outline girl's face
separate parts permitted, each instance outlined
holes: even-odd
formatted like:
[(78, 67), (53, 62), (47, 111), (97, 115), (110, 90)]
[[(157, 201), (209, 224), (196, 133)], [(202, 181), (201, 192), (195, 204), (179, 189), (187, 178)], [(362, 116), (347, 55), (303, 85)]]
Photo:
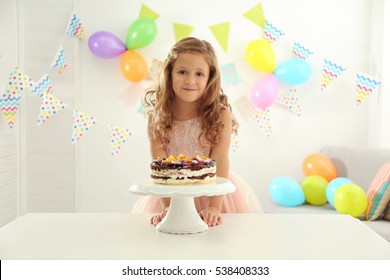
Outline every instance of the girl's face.
[(173, 66), (172, 73), (172, 86), (176, 97), (182, 101), (187, 102), (195, 102), (199, 100), (203, 95), (209, 78), (210, 73), (209, 66), (203, 56), (203, 55), (191, 53), (182, 53), (184, 54), (179, 54), (177, 59)]

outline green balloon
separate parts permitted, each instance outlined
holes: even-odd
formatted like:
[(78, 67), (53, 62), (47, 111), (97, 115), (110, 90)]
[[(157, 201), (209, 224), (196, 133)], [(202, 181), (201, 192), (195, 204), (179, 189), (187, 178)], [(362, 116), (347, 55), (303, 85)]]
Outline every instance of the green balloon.
[(129, 28), (127, 34), (126, 42), (126, 46), (128, 50), (132, 50), (144, 47), (151, 43), (155, 37), (157, 33), (157, 26), (154, 20), (150, 18), (146, 17), (141, 17), (132, 23)]

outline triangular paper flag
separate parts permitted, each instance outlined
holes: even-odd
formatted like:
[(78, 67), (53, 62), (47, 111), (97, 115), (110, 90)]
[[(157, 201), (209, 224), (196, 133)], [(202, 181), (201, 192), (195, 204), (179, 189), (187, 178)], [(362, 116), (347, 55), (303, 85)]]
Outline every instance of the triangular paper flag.
[(277, 101), (277, 103), (283, 106), (289, 110), (290, 111), (299, 116), (301, 116), (302, 111), (301, 106), (299, 103), (299, 101), (296, 93), (296, 89), (290, 89), (289, 92), (281, 96)]
[(73, 111), (73, 123), (72, 140), (72, 144), (73, 144), (81, 138), (87, 132), (88, 132), (91, 127), (96, 124), (97, 120), (93, 117), (83, 113), (75, 109)]
[(360, 105), (376, 88), (380, 83), (380, 82), (373, 78), (363, 74), (358, 74), (357, 72), (356, 77), (356, 105)]
[(173, 23), (173, 25), (175, 36), (175, 40), (178, 41), (186, 37), (190, 36), (194, 29), (194, 27), (192, 26), (175, 23)]
[(130, 129), (122, 128), (117, 126), (111, 125), (110, 128), (110, 132), (111, 150), (111, 154), (114, 155), (118, 154), (121, 150), (122, 149), (122, 145), (126, 142), (131, 134), (132, 133), (128, 130)]
[(148, 7), (144, 4), (142, 4), (141, 9), (139, 15), (139, 17), (147, 17), (152, 19), (155, 20), (159, 17), (159, 14), (158, 14), (154, 11)]
[(42, 98), (45, 93), (47, 92), (51, 92), (51, 83), (48, 74), (44, 74), (40, 80), (34, 84), (34, 85), (31, 89), (31, 91), (37, 95), (38, 97)]
[(75, 13), (72, 13), (70, 18), (69, 21), (65, 34), (72, 37), (80, 38), (84, 38), (85, 36), (84, 28), (82, 23)]
[(324, 58), (323, 68), (321, 78), (321, 91), (323, 91), (329, 84), (340, 76), (342, 72), (346, 70), (346, 68), (345, 68), (340, 65), (336, 64), (329, 60), (325, 59)]
[(149, 71), (145, 79), (147, 82), (148, 80), (150, 81), (154, 80), (158, 75), (163, 66), (163, 62), (156, 59), (152, 59), (152, 60), (150, 63)]
[(209, 26), (210, 29), (216, 38), (222, 48), (226, 53), (228, 48), (228, 43), (230, 27), (230, 23), (228, 22), (224, 23), (218, 24), (217, 25)]
[(223, 76), (224, 85), (226, 86), (231, 85), (236, 85), (240, 83), (237, 71), (235, 65), (235, 63), (228, 63), (230, 64), (226, 64), (221, 67), (221, 71)]
[(252, 115), (253, 120), (258, 128), (263, 129), (266, 134), (268, 137), (271, 136), (270, 114), (270, 109), (266, 108), (268, 109), (261, 110), (257, 112), (253, 117)]
[(257, 109), (249, 99), (247, 96), (243, 96), (233, 103), (233, 107), (237, 110), (241, 117), (245, 119), (243, 120), (247, 120), (251, 118), (257, 113)]
[(66, 70), (68, 66), (65, 60), (64, 51), (63, 46), (61, 45), (58, 50), (53, 60), (51, 67), (53, 67), (57, 69), (59, 74), (63, 74), (65, 70)]
[(38, 126), (45, 122), (53, 115), (57, 114), (58, 112), (64, 110), (67, 105), (62, 101), (52, 94), (52, 88), (50, 87), (48, 91), (44, 94), (42, 96), (42, 102), (40, 107), (40, 111), (37, 123)]
[(238, 148), (238, 136), (237, 134), (233, 134), (231, 137), (231, 143), (230, 145), (233, 152), (236, 152)]
[(16, 67), (15, 67), (14, 71), (10, 74), (8, 84), (6, 85), (6, 89), (2, 97), (1, 110), (2, 111), (7, 123), (10, 128), (13, 128), (15, 123), (16, 117), (19, 107), (21, 96), (21, 92), (28, 88), (32, 87), (34, 83), (31, 78), (30, 78)]
[(279, 29), (268, 21), (266, 21), (266, 24), (262, 35), (262, 39), (270, 44), (277, 41), (281, 36), (285, 35), (284, 32)]
[(266, 22), (266, 20), (263, 9), (261, 4), (260, 3), (248, 11), (243, 15), (245, 17), (257, 25), (261, 28), (264, 29)]
[(295, 41), (293, 43), (292, 56), (296, 58), (299, 58), (305, 60), (311, 55), (313, 54), (313, 52), (306, 48), (302, 45)]

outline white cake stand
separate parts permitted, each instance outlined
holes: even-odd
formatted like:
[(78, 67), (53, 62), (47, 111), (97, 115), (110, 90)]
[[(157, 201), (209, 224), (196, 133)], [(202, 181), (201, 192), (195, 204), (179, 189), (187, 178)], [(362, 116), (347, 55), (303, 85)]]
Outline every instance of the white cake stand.
[(206, 184), (184, 185), (166, 185), (156, 184), (149, 181), (141, 182), (131, 186), (128, 190), (134, 194), (143, 195), (151, 195), (161, 197), (169, 197), (171, 198), (169, 210), (163, 220), (156, 227), (157, 231), (172, 234), (191, 234), (203, 232), (207, 230), (208, 226), (200, 217), (195, 207), (194, 201), (193, 197), (204, 196), (212, 196), (230, 193), (235, 191), (235, 186), (230, 180), (218, 177), (216, 183)]

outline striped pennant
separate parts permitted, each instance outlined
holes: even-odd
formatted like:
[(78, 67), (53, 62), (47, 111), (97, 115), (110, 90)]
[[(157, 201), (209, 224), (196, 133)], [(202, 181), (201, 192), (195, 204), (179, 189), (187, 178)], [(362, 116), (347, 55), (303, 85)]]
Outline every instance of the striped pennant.
[(298, 116), (301, 116), (302, 111), (301, 106), (299, 103), (299, 101), (298, 97), (296, 93), (296, 89), (295, 88), (291, 88), (287, 93), (282, 95), (277, 101), (277, 103), (283, 106)]
[(51, 67), (53, 67), (57, 69), (59, 74), (63, 74), (67, 68), (68, 66), (65, 60), (63, 45), (61, 44), (53, 60)]
[(37, 82), (35, 84), (31, 89), (32, 92), (42, 99), (44, 94), (47, 92), (51, 92), (52, 88), (50, 80), (48, 74), (44, 74), (41, 79)]
[(86, 37), (85, 36), (84, 28), (83, 24), (73, 11), (69, 21), (65, 34), (71, 37), (82, 38)]
[(275, 42), (281, 37), (285, 35), (285, 33), (272, 24), (267, 20), (265, 26), (264, 31), (263, 29), (262, 39), (267, 42), (271, 44), (271, 43)]
[(357, 72), (356, 77), (356, 87), (355, 85), (356, 93), (356, 104), (357, 106), (361, 104), (376, 88), (380, 83), (381, 82), (371, 77), (369, 77), (363, 74), (358, 74)]
[(325, 59), (324, 60), (322, 73), (321, 80), (321, 91), (323, 91), (329, 84), (340, 76), (342, 72), (346, 70), (346, 68), (342, 67), (342, 66), (332, 62), (332, 61)]
[(10, 128), (14, 128), (16, 117), (18, 111), (21, 98), (21, 92), (33, 86), (34, 82), (24, 73), (17, 68), (19, 67), (15, 67), (14, 71), (10, 74), (8, 84), (6, 85), (6, 89), (2, 96), (1, 109), (8, 125)]
[(129, 130), (130, 129), (125, 128), (117, 127), (119, 126), (110, 125), (110, 130), (111, 150), (111, 154), (114, 155), (118, 154), (121, 151), (122, 147), (132, 134)]
[(311, 55), (315, 53), (306, 48), (298, 42), (294, 41), (293, 43), (292, 56), (298, 58), (305, 60)]
[(89, 131), (91, 127), (97, 123), (96, 119), (93, 117), (83, 113), (75, 109), (73, 111), (73, 123), (72, 140), (72, 144), (73, 144), (79, 140), (85, 133)]
[(255, 123), (258, 128), (263, 129), (267, 136), (270, 137), (271, 135), (271, 126), (270, 109), (268, 108), (266, 109), (257, 111), (256, 114), (252, 115), (252, 119)]

